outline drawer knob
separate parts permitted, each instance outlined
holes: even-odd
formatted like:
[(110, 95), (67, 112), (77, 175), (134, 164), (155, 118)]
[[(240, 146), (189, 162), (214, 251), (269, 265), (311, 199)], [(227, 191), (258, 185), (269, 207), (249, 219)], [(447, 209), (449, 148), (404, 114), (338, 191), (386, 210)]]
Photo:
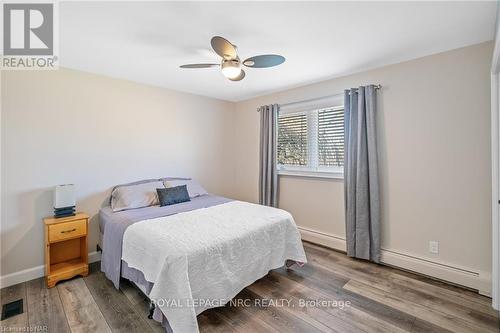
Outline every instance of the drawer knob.
[(61, 233), (67, 233), (71, 232), (76, 231), (76, 228), (73, 228), (73, 229), (61, 231)]

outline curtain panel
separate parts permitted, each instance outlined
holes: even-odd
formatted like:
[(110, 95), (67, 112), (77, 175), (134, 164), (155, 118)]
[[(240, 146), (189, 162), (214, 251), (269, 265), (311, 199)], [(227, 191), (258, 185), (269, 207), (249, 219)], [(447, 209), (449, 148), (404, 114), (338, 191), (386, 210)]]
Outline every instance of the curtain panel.
[(260, 146), (259, 153), (260, 157), (259, 162), (259, 203), (263, 205), (277, 207), (278, 203), (278, 175), (276, 162), (277, 154), (277, 126), (279, 107), (278, 103), (271, 105), (267, 105), (259, 107), (260, 119)]
[(376, 115), (377, 111), (376, 94), (376, 89), (374, 85), (370, 85), (344, 91), (345, 123), (345, 144), (344, 151), (345, 155), (344, 172), (346, 232), (347, 255), (353, 257), (380, 262), (380, 202), (376, 136)]

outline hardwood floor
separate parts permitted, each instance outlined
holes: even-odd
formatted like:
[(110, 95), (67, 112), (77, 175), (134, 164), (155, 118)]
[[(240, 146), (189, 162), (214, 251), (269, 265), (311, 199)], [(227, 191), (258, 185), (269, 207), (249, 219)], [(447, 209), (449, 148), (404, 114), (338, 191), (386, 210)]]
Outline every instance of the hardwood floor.
[[(348, 258), (344, 254), (306, 243), (305, 248), (309, 262), (301, 268), (275, 270), (242, 291), (232, 302), (240, 306), (228, 306), (208, 310), (197, 317), (201, 332), (392, 332), (483, 332), (500, 333), (498, 313), (491, 308), (491, 300), (474, 292), (396, 269)], [(159, 324), (147, 318), (148, 304), (143, 295), (127, 281), (123, 281), (121, 291), (116, 290), (99, 270), (98, 263), (91, 266), (91, 272), (86, 278), (77, 278), (59, 283), (56, 288), (47, 289), (42, 278), (1, 289), (1, 305), (20, 298), (24, 299), (25, 313), (0, 322), (0, 331), (91, 332), (165, 332)]]

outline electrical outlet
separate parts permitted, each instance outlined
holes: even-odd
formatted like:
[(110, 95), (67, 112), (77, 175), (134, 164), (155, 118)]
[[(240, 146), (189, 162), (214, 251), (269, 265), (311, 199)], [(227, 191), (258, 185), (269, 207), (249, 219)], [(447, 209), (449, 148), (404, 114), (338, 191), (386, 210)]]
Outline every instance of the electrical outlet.
[(431, 253), (438, 254), (439, 252), (439, 242), (435, 241), (430, 241), (429, 244), (429, 252)]

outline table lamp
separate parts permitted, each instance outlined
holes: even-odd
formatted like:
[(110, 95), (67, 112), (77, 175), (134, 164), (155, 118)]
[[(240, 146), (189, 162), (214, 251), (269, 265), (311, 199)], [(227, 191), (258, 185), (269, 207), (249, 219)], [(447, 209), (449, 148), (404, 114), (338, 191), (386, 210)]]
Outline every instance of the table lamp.
[(59, 185), (55, 186), (54, 191), (53, 201), (54, 205), (54, 217), (58, 218), (62, 217), (75, 216), (75, 199), (74, 184), (65, 184), (63, 185)]

